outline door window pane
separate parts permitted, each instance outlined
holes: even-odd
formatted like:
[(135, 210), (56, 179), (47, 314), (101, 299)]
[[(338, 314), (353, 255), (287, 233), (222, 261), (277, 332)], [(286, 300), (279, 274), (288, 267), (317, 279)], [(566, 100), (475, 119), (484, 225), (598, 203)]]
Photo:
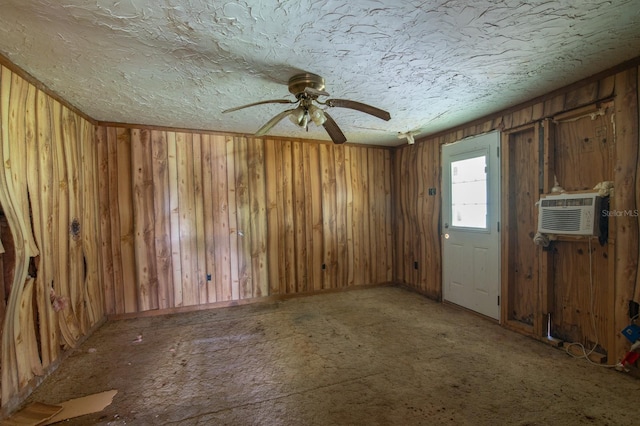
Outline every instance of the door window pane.
[(459, 227), (487, 229), (487, 188), (486, 155), (482, 156), (451, 162), (451, 208), (452, 216), (451, 220), (452, 226)]

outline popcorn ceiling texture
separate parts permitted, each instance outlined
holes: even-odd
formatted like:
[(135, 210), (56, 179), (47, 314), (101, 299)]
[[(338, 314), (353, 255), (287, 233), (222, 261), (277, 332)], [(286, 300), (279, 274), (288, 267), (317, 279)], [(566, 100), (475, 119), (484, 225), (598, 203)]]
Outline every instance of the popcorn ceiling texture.
[[(222, 115), (224, 109), (265, 99), (288, 98), (287, 79), (301, 70), (323, 75), (331, 97), (363, 101), (391, 112), (389, 123), (356, 111), (336, 107), (330, 111), (350, 142), (389, 145), (405, 143), (396, 133), (417, 130), (422, 135), (443, 130), (538, 96), (637, 56), (640, 51), (640, 6), (637, 0), (479, 1), (445, 0), (417, 1), (375, 0), (348, 2), (330, 0), (228, 1), (180, 0), (3, 0), (0, 6), (0, 52), (92, 118), (104, 121), (247, 133), (252, 133), (288, 105), (268, 104)], [(270, 133), (274, 135), (330, 140), (322, 128), (311, 124), (308, 133), (284, 119)]]

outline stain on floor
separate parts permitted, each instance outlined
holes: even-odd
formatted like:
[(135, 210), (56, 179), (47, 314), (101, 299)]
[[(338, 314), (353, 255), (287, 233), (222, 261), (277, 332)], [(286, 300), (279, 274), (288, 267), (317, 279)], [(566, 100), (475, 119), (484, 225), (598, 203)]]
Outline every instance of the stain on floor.
[(562, 424), (637, 425), (636, 407), (640, 381), (623, 373), (598, 367), (537, 341), (512, 332), (482, 318), (393, 286), (297, 298), (275, 303), (264, 303), (180, 314), (108, 322), (72, 353), (27, 400), (55, 403), (111, 389), (119, 390), (112, 403), (103, 412), (65, 421), (63, 425), (396, 425), (553, 425)]

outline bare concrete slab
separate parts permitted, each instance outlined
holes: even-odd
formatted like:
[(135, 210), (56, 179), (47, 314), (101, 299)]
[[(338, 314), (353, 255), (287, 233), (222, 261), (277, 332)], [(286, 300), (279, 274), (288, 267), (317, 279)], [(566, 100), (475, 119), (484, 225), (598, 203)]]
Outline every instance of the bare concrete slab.
[(569, 356), (562, 351), (504, 329), (489, 321), (396, 287), (377, 288), (297, 298), (281, 302), (108, 322), (84, 343), (27, 400), (54, 403), (112, 389), (119, 390), (113, 401), (103, 412), (65, 421), (64, 425), (152, 425), (169, 424), (192, 425), (395, 425), (433, 424), (446, 425), (554, 425), (558, 424), (637, 425), (636, 405), (640, 389), (640, 380)]

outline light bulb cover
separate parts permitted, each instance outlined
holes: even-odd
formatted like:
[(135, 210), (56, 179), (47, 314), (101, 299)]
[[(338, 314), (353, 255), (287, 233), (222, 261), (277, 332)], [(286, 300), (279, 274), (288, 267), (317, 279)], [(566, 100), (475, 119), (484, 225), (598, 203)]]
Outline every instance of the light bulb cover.
[(306, 111), (305, 110), (302, 106), (299, 106), (293, 110), (289, 116), (290, 120), (295, 124), (301, 126), (305, 126), (301, 124), (301, 123), (306, 115)]
[(307, 112), (305, 110), (304, 116), (303, 114), (302, 118), (298, 124), (300, 127), (305, 128), (307, 127), (309, 116)]
[(318, 126), (319, 126), (323, 125), (326, 121), (326, 117), (323, 110), (318, 107), (314, 105), (310, 105), (308, 109), (311, 120)]

